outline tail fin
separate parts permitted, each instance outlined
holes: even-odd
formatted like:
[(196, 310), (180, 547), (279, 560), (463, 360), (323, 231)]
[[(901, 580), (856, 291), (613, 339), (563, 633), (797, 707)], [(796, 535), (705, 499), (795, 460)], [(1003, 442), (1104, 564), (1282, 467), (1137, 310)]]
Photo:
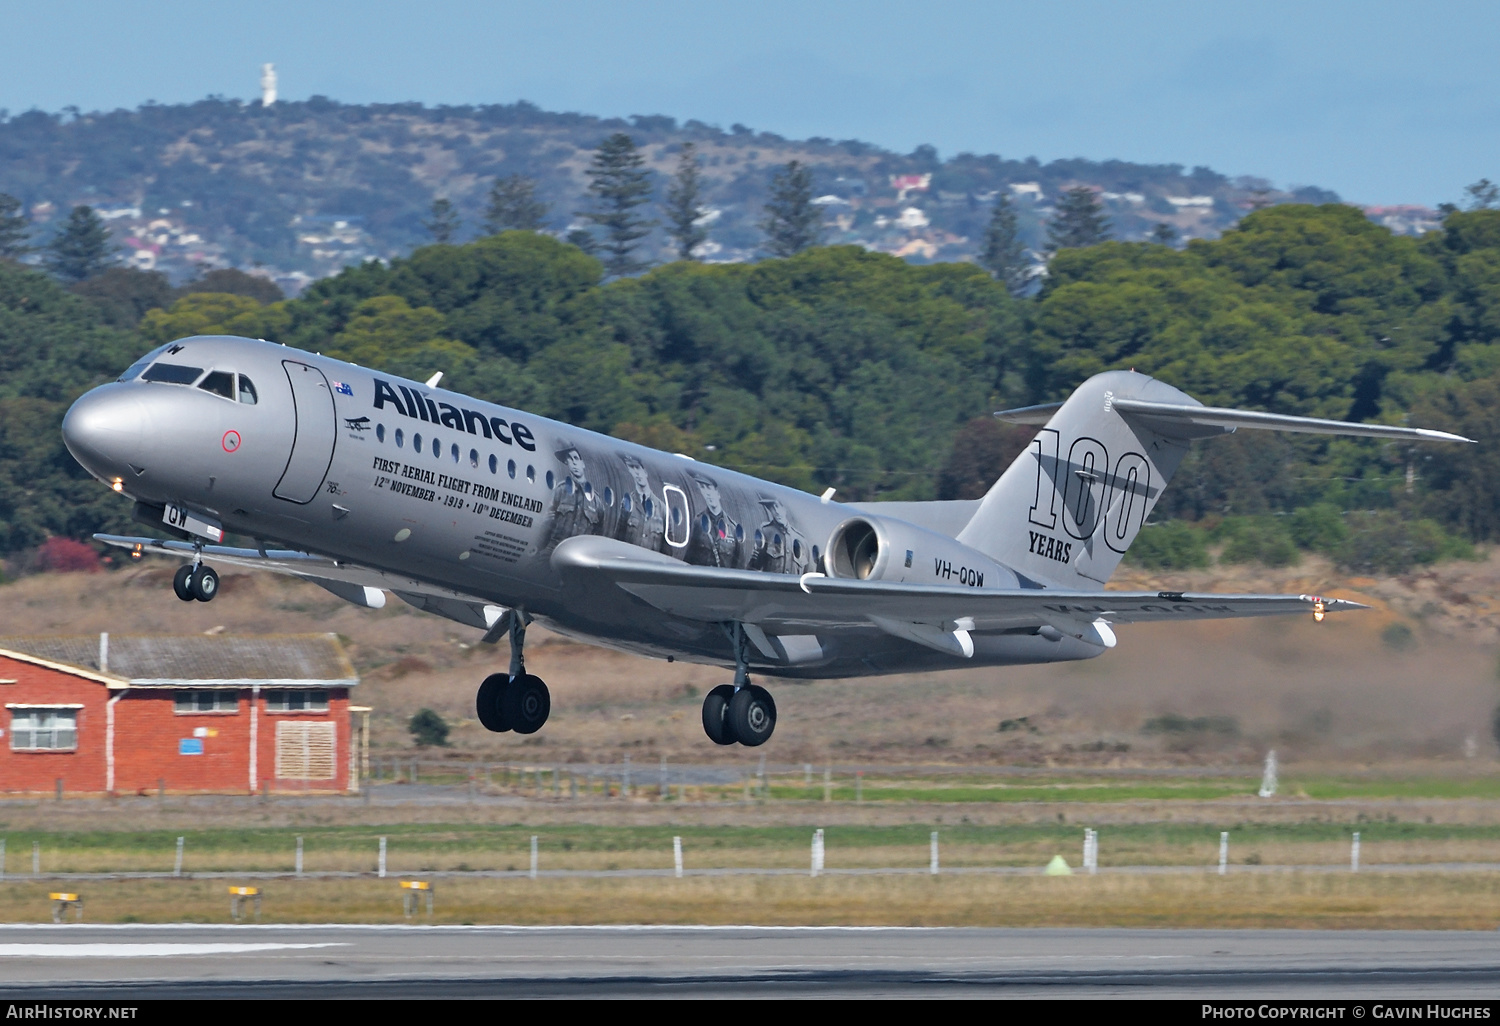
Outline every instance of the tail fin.
[(1045, 423), (1026, 453), (1015, 461), (985, 496), (957, 540), (1024, 574), (1051, 586), (1090, 589), (1107, 582), (1175, 472), (1193, 439), (1232, 433), (1238, 428), (1395, 438), (1417, 441), (1471, 441), (1460, 436), (1423, 429), (1337, 421), (1206, 407), (1174, 387), (1133, 371), (1110, 371), (1089, 378), (1063, 403), (1000, 414), (1015, 423)]
[[(1175, 388), (1133, 371), (1115, 371), (1098, 374), (1082, 384), (1060, 407), (1039, 407), (1016, 412), (1015, 420), (1034, 423), (1046, 420), (1027, 452), (1016, 460), (984, 497), (973, 517), (959, 534), (957, 540), (1048, 586), (1094, 589), (1109, 579), (1186, 453), (1190, 437), (1168, 437), (1112, 410), (1117, 397), (1198, 406), (1195, 400)], [(1198, 433), (1222, 433), (1223, 428), (1209, 428)]]

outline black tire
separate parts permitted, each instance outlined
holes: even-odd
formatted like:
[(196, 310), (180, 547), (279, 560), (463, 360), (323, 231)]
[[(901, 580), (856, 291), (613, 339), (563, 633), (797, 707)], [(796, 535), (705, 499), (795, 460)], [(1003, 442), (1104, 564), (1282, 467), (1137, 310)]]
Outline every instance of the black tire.
[(193, 593), (190, 584), (190, 579), (193, 573), (193, 568), (191, 564), (184, 564), (178, 568), (174, 575), (172, 585), (174, 592), (179, 599), (186, 602), (194, 601), (196, 597)]
[(481, 724), (489, 731), (498, 733), (511, 731), (509, 721), (505, 718), (502, 706), (502, 699), (506, 688), (510, 681), (510, 675), (505, 672), (489, 675), (481, 684), (476, 694), (476, 713)]
[(736, 743), (737, 738), (727, 723), (727, 710), (729, 702), (734, 694), (734, 686), (725, 684), (715, 687), (705, 697), (702, 709), (703, 725), (705, 733), (715, 744), (723, 746)]
[(189, 585), (194, 597), (199, 601), (206, 603), (212, 601), (219, 591), (219, 576), (212, 567), (205, 565), (200, 565), (197, 571), (192, 574)]
[(538, 676), (523, 674), (512, 679), (505, 688), (501, 702), (502, 715), (513, 731), (525, 735), (535, 733), (545, 724), (550, 712), (550, 694), (544, 682)]
[(726, 715), (726, 726), (732, 730), (736, 739), (745, 747), (756, 747), (765, 743), (772, 736), (776, 722), (776, 708), (770, 693), (763, 688), (753, 685), (740, 688), (730, 700)]

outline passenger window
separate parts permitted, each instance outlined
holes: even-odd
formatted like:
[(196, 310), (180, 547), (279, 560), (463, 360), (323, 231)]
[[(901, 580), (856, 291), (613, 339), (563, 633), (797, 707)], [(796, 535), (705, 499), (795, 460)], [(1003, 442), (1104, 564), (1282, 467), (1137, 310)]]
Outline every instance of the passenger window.
[(234, 379), (232, 374), (225, 372), (213, 371), (206, 376), (198, 386), (200, 389), (208, 391), (226, 398), (233, 399)]
[(492, 475), (497, 474), (498, 472), (498, 459), (494, 454), (490, 454), (488, 460), (489, 469)]
[(432, 442), (432, 454), (435, 458), (441, 456), (441, 444), (439, 440), (433, 437)]
[(550, 490), (554, 488), (555, 480), (553, 472), (549, 470), (546, 472), (545, 479), (545, 485)]
[(376, 434), (378, 441), (384, 443), (386, 434), (383, 422), (376, 425)]
[(668, 544), (675, 548), (682, 548), (688, 544), (690, 529), (690, 521), (687, 497), (682, 489), (673, 485), (663, 485), (663, 493), (668, 512), (668, 525), (665, 533)]
[(534, 483), (536, 478), (534, 466), (529, 464), (526, 469), (526, 478), (529, 483)]
[(471, 449), (469, 455), (469, 461), (472, 468), (479, 468), (479, 455), (476, 449)]
[(394, 440), (397, 448), (402, 448), (404, 443), (404, 430), (398, 427), (394, 433)]
[(141, 375), (143, 380), (161, 383), (168, 383), (190, 385), (198, 379), (203, 372), (202, 368), (163, 363), (156, 363)]
[[(451, 445), (451, 460), (456, 464), (460, 462), (460, 451), (459, 447), (456, 443)], [(477, 454), (476, 452), (474, 461), (477, 466)]]
[(251, 405), (257, 404), (257, 392), (251, 380), (246, 375), (239, 375), (239, 390), (238, 401), (244, 404)]
[(508, 461), (507, 467), (509, 479), (515, 479), (517, 471), (517, 467), (516, 463), (513, 459)]
[(420, 455), (423, 451), (423, 439), (419, 432), (412, 435), (414, 451)]

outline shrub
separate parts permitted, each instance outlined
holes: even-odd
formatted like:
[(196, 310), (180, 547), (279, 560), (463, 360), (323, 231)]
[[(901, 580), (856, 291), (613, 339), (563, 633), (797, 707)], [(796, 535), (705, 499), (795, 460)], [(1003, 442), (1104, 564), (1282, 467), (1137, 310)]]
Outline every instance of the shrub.
[(444, 747), (448, 745), (447, 739), (450, 729), (445, 720), (434, 710), (424, 707), (415, 713), (409, 720), (408, 729), (418, 747)]
[(1185, 734), (1189, 733), (1216, 734), (1223, 736), (1237, 736), (1240, 729), (1236, 718), (1228, 716), (1212, 716), (1188, 718), (1174, 713), (1169, 713), (1147, 720), (1142, 727), (1142, 733), (1149, 735), (1162, 734)]
[(1329, 503), (1318, 503), (1296, 510), (1288, 519), (1288, 530), (1295, 544), (1302, 549), (1333, 555), (1348, 538), (1349, 529), (1339, 508)]
[(1142, 529), (1128, 551), (1126, 559), (1133, 565), (1152, 570), (1180, 570), (1206, 567), (1210, 563), (1202, 532), (1178, 519), (1160, 524), (1150, 525)]
[(99, 556), (95, 550), (87, 544), (70, 538), (54, 536), (47, 539), (38, 549), (35, 565), (38, 572), (97, 572), (100, 568)]
[(1466, 541), (1448, 534), (1437, 522), (1429, 519), (1405, 519), (1393, 511), (1380, 511), (1351, 518), (1349, 535), (1336, 551), (1335, 558), (1341, 568), (1357, 573), (1380, 574), (1402, 573), (1417, 565), (1429, 564), (1447, 558), (1474, 558), (1473, 547)]
[(1283, 519), (1270, 517), (1231, 517), (1225, 519), (1215, 533), (1226, 543), (1219, 559), (1225, 563), (1244, 563), (1257, 562), (1270, 567), (1282, 567), (1300, 563), (1300, 553)]

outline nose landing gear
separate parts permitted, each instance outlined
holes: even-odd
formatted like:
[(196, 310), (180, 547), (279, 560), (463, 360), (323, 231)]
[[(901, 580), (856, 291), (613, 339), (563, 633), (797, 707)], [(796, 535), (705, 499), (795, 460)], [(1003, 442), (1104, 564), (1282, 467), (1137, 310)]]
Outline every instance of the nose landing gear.
[(217, 595), (219, 584), (219, 576), (213, 568), (203, 563), (181, 565), (174, 575), (172, 585), (174, 593), (182, 601), (195, 601), (209, 602)]
[(775, 729), (777, 713), (774, 701), (767, 690), (749, 682), (746, 643), (743, 627), (737, 622), (725, 628), (735, 649), (736, 663), (735, 683), (715, 687), (704, 698), (702, 717), (705, 734), (717, 745), (741, 744), (747, 747), (757, 747), (769, 740)]
[(550, 713), (550, 691), (539, 677), (525, 672), (523, 652), (525, 629), (525, 616), (519, 611), (513, 611), (510, 627), (511, 657), (510, 673), (492, 674), (481, 683), (476, 696), (476, 714), (482, 725), (492, 732), (514, 731), (519, 734), (533, 734), (544, 725)]

